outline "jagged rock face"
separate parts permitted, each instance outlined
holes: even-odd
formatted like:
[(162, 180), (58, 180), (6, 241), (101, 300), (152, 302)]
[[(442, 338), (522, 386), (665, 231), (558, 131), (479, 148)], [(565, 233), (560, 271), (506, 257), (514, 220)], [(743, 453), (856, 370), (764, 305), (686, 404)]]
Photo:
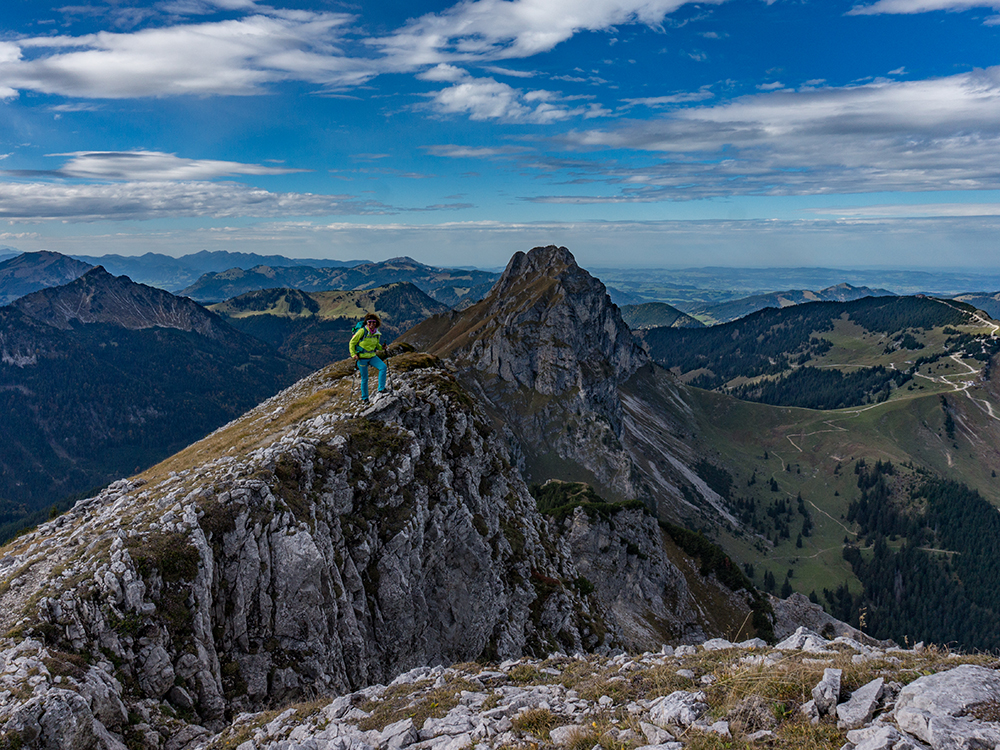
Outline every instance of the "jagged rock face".
[(566, 521), (564, 535), (579, 574), (594, 586), (597, 597), (604, 605), (604, 620), (616, 631), (627, 635), (626, 640), (635, 647), (652, 649), (661, 643), (678, 640), (704, 640), (705, 633), (693, 608), (694, 601), (683, 574), (664, 554), (663, 533), (654, 519), (647, 514), (634, 510), (621, 511), (606, 518), (592, 518), (581, 508), (577, 508), (572, 518)]
[[(43, 639), (52, 649), (92, 655), (94, 666), (126, 686), (116, 694), (161, 729), (171, 723), (158, 707), (163, 700), (214, 728), (235, 712), (317, 694), (333, 694), (383, 681), (412, 667), (564, 649), (657, 645), (665, 632), (697, 633), (701, 626), (684, 582), (656, 545), (656, 522), (633, 511), (623, 515), (616, 532), (577, 517), (568, 531), (541, 516), (491, 423), (456, 381), (425, 355), (406, 355), (393, 367), (393, 393), (363, 413), (356, 410), (347, 368), (330, 367), (311, 376), (136, 480), (123, 480), (13, 544), (0, 561), (0, 630)], [(653, 609), (664, 627), (633, 628)], [(645, 561), (620, 546), (639, 535)], [(595, 580), (593, 594), (577, 585), (584, 567)], [(600, 578), (605, 574), (628, 581), (629, 591)], [(0, 713), (0, 727), (19, 707)]]
[(649, 362), (607, 294), (604, 284), (579, 267), (568, 249), (551, 246), (516, 254), (486, 298), (459, 315), (438, 316), (408, 332), (403, 338), (459, 364), (504, 425), (512, 431), (528, 472), (538, 481), (551, 478), (533, 470), (532, 463), (552, 454), (586, 469), (582, 477), (618, 497), (637, 497), (631, 460), (621, 445), (623, 414), (617, 386)]
[(72, 323), (110, 323), (133, 330), (157, 327), (172, 328), (195, 332), (210, 338), (217, 338), (225, 334), (217, 317), (192, 301), (146, 285), (136, 284), (126, 277), (114, 277), (98, 265), (65, 286), (40, 290), (17, 300), (14, 305), (31, 317), (63, 330), (69, 329)]
[(577, 265), (567, 248), (549, 246), (514, 255), (500, 279), (475, 314), (489, 321), (490, 336), (480, 336), (471, 344), (467, 357), (480, 369), (548, 396), (558, 396), (576, 388), (583, 398), (605, 403), (616, 385), (630, 376), (649, 359), (632, 337), (602, 283)]

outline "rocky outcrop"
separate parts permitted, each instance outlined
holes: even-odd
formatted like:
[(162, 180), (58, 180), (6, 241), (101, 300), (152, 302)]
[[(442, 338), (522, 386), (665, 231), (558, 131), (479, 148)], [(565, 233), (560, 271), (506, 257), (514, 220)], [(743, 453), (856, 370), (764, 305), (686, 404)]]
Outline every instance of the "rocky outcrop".
[(500, 279), (483, 300), (465, 311), (431, 318), (407, 332), (402, 339), (445, 358), (509, 435), (518, 463), (532, 482), (542, 483), (552, 478), (590, 483), (611, 499), (640, 499), (664, 517), (692, 522), (741, 526), (725, 507), (725, 502), (692, 468), (702, 457), (690, 439), (698, 429), (687, 395), (673, 375), (651, 364), (600, 281), (578, 266), (568, 249), (549, 245), (514, 255)]
[(889, 641), (876, 640), (854, 627), (829, 615), (820, 605), (812, 602), (804, 594), (794, 593), (784, 599), (771, 595), (769, 599), (774, 613), (774, 630), (776, 638), (783, 639), (791, 635), (798, 629), (803, 627), (829, 637), (844, 636), (870, 645), (884, 648), (897, 645)]
[(404, 340), (448, 359), (509, 431), (531, 479), (543, 481), (551, 477), (539, 466), (556, 460), (575, 465), (575, 478), (593, 482), (614, 498), (637, 498), (631, 459), (621, 443), (624, 416), (618, 387), (649, 361), (635, 340), (601, 282), (579, 267), (567, 248), (549, 246), (515, 254), (499, 280), (482, 301), (460, 313), (431, 318), (404, 335)]
[[(0, 627), (11, 634), (7, 655), (30, 641), (33, 648), (86, 656), (85, 669), (103, 672), (117, 699), (139, 715), (149, 737), (172, 735), (176, 713), (187, 717), (186, 725), (217, 730), (234, 714), (295, 700), (362, 689), (414, 668), (485, 658), (500, 660), (559, 649), (570, 651), (658, 645), (666, 636), (705, 632), (709, 627), (677, 570), (666, 558), (658, 525), (639, 511), (623, 511), (609, 521), (578, 514), (562, 525), (540, 515), (498, 432), (454, 377), (426, 354), (410, 354), (393, 359), (391, 394), (360, 411), (347, 365), (335, 365), (314, 374), (139, 478), (121, 481), (11, 545), (0, 560)], [(34, 685), (27, 685), (0, 713), (0, 727), (27, 727)], [(98, 730), (75, 747), (111, 747)], [(66, 708), (89, 721), (74, 701)], [(93, 720), (115, 733), (92, 708)]]
[(477, 336), (463, 354), (478, 369), (548, 396), (559, 396), (574, 388), (582, 399), (606, 405), (614, 401), (614, 389), (648, 361), (647, 355), (634, 340), (617, 307), (612, 304), (603, 283), (579, 267), (567, 248), (551, 246), (514, 254), (499, 281), (475, 311), (491, 334)]
[[(955, 659), (926, 651), (880, 651), (881, 671), (895, 678), (919, 671), (947, 670), (919, 678), (900, 692), (898, 681), (887, 682), (866, 709), (878, 714), (852, 729), (838, 728), (831, 711), (804, 723), (792, 694), (808, 693), (808, 685), (825, 669), (806, 651), (772, 649), (756, 640), (719, 647), (718, 641), (633, 655), (593, 656), (555, 652), (542, 659), (518, 659), (496, 664), (414, 669), (391, 681), (327, 701), (288, 707), (285, 711), (244, 715), (211, 741), (212, 745), (253, 750), (277, 750), (287, 748), (340, 748), (344, 750), (454, 750), (533, 746), (552, 748), (610, 746), (627, 750), (679, 750), (723, 744), (736, 747), (801, 746), (870, 750), (927, 750), (927, 741), (932, 749), (994, 747), (998, 715), (983, 720), (984, 704), (976, 690), (994, 691), (995, 671), (972, 665), (954, 666)], [(910, 734), (904, 717), (914, 695), (924, 696), (921, 711), (932, 711), (935, 719), (965, 711), (961, 729), (946, 739), (925, 733)], [(851, 644), (814, 635), (839, 664), (855, 655)], [(947, 684), (954, 685), (965, 682), (962, 698), (945, 707)], [(779, 685), (785, 697), (775, 697)]]
[(664, 554), (663, 533), (652, 516), (637, 510), (626, 510), (603, 518), (596, 514), (593, 519), (581, 508), (577, 508), (572, 517), (565, 522), (562, 534), (579, 575), (594, 586), (596, 598), (601, 602), (604, 621), (635, 649), (651, 649), (664, 642), (706, 638), (704, 627), (695, 608), (696, 604), (682, 573)]
[(896, 701), (895, 718), (900, 729), (915, 736), (936, 750), (969, 750), (1000, 745), (1000, 675), (996, 670), (974, 665), (963, 665), (947, 672), (922, 677), (901, 690)]

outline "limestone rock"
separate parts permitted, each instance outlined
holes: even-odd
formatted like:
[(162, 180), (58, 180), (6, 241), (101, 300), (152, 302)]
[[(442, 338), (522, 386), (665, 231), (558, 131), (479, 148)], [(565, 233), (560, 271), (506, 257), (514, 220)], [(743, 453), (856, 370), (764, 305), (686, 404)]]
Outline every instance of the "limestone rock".
[(550, 738), (553, 744), (557, 746), (565, 746), (571, 744), (580, 736), (586, 733), (586, 727), (578, 725), (565, 725), (567, 726), (556, 727), (550, 730)]
[(385, 750), (399, 750), (413, 744), (419, 740), (418, 732), (411, 718), (407, 718), (386, 726), (381, 732), (378, 741), (379, 747)]
[(663, 728), (647, 722), (640, 722), (640, 729), (645, 737), (649, 745), (660, 745), (672, 741), (674, 738), (670, 732)]
[(672, 725), (685, 727), (689, 726), (699, 719), (708, 709), (704, 692), (699, 692), (676, 691), (668, 695), (655, 700), (650, 707), (649, 712), (651, 722), (659, 726), (666, 728)]
[(774, 648), (778, 650), (799, 650), (819, 654), (829, 654), (836, 653), (828, 650), (829, 642), (825, 638), (803, 626), (796, 628), (794, 633), (775, 645)]
[(774, 628), (775, 636), (779, 639), (784, 639), (791, 635), (800, 627), (804, 627), (815, 633), (824, 635), (831, 640), (838, 637), (846, 637), (866, 645), (884, 647), (894, 645), (891, 641), (883, 642), (876, 640), (845, 622), (838, 620), (825, 612), (821, 606), (812, 602), (803, 594), (796, 592), (784, 599), (773, 596), (768, 597), (775, 615)]
[(818, 714), (823, 717), (834, 713), (839, 700), (842, 670), (838, 669), (825, 668), (822, 681), (813, 688), (812, 694)]
[(854, 729), (870, 721), (881, 697), (884, 679), (879, 677), (854, 691), (847, 702), (842, 703), (835, 708), (838, 720), (837, 724), (840, 729)]
[(1000, 745), (1000, 722), (977, 718), (977, 707), (994, 706), (993, 717), (1000, 702), (1000, 675), (997, 671), (974, 665), (963, 665), (947, 671), (921, 677), (903, 688), (896, 699), (895, 720), (901, 729), (914, 735), (936, 750), (969, 750)]

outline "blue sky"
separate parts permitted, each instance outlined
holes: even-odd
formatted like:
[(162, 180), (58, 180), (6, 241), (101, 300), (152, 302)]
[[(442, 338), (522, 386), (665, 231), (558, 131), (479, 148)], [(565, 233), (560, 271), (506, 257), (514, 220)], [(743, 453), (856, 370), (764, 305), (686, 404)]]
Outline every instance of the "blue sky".
[(85, 254), (240, 250), (312, 257), (381, 259), (406, 254), (430, 264), (500, 266), (516, 251), (542, 244), (566, 244), (584, 264), (596, 266), (791, 266), (1000, 267), (1000, 0), (863, 0), (859, 3), (803, 0), (468, 0), (459, 3), (298, 1), (269, 5), (249, 0), (98, 1), (75, 6), (38, 0), (5, 0), (0, 11), (0, 245), (22, 250), (53, 250)]

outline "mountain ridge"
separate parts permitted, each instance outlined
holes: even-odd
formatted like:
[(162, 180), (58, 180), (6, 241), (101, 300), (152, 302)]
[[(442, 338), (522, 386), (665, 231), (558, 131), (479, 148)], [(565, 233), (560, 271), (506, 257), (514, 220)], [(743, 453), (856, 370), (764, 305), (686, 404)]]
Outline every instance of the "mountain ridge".
[[(639, 509), (607, 504), (607, 515), (579, 508), (558, 523), (540, 515), (497, 430), (441, 362), (424, 353), (393, 356), (393, 393), (361, 411), (352, 392), (349, 360), (316, 372), (141, 476), (118, 483), (8, 546), (0, 562), (0, 621), (7, 632), (38, 639), (68, 655), (89, 652), (108, 677), (118, 674), (112, 705), (142, 710), (153, 730), (177, 732), (173, 711), (180, 707), (205, 727), (221, 730), (234, 714), (279, 702), (339, 693), (382, 682), (414, 666), (467, 661), (481, 655), (498, 660), (558, 649), (655, 648), (666, 639), (702, 637), (750, 622), (750, 592), (732, 590), (698, 573), (696, 564), (671, 562), (663, 532), (653, 518)], [(714, 621), (692, 598), (689, 579), (714, 592)], [(106, 728), (122, 730), (124, 713), (115, 709)], [(34, 586), (48, 580), (45, 597), (33, 597)], [(94, 708), (87, 721), (102, 721)]]
[(92, 266), (60, 254), (47, 251), (41, 251), (36, 253), (26, 253), (0, 261), (0, 306), (10, 303), (20, 297), (47, 287), (65, 284), (82, 275)]
[(70, 330), (74, 324), (108, 323), (131, 330), (138, 330), (156, 327), (169, 328), (198, 333), (213, 339), (222, 335), (218, 329), (219, 317), (190, 300), (151, 286), (137, 284), (127, 277), (110, 275), (102, 266), (96, 266), (77, 278), (61, 286), (43, 289), (14, 301), (14, 306), (31, 317), (61, 330)]

